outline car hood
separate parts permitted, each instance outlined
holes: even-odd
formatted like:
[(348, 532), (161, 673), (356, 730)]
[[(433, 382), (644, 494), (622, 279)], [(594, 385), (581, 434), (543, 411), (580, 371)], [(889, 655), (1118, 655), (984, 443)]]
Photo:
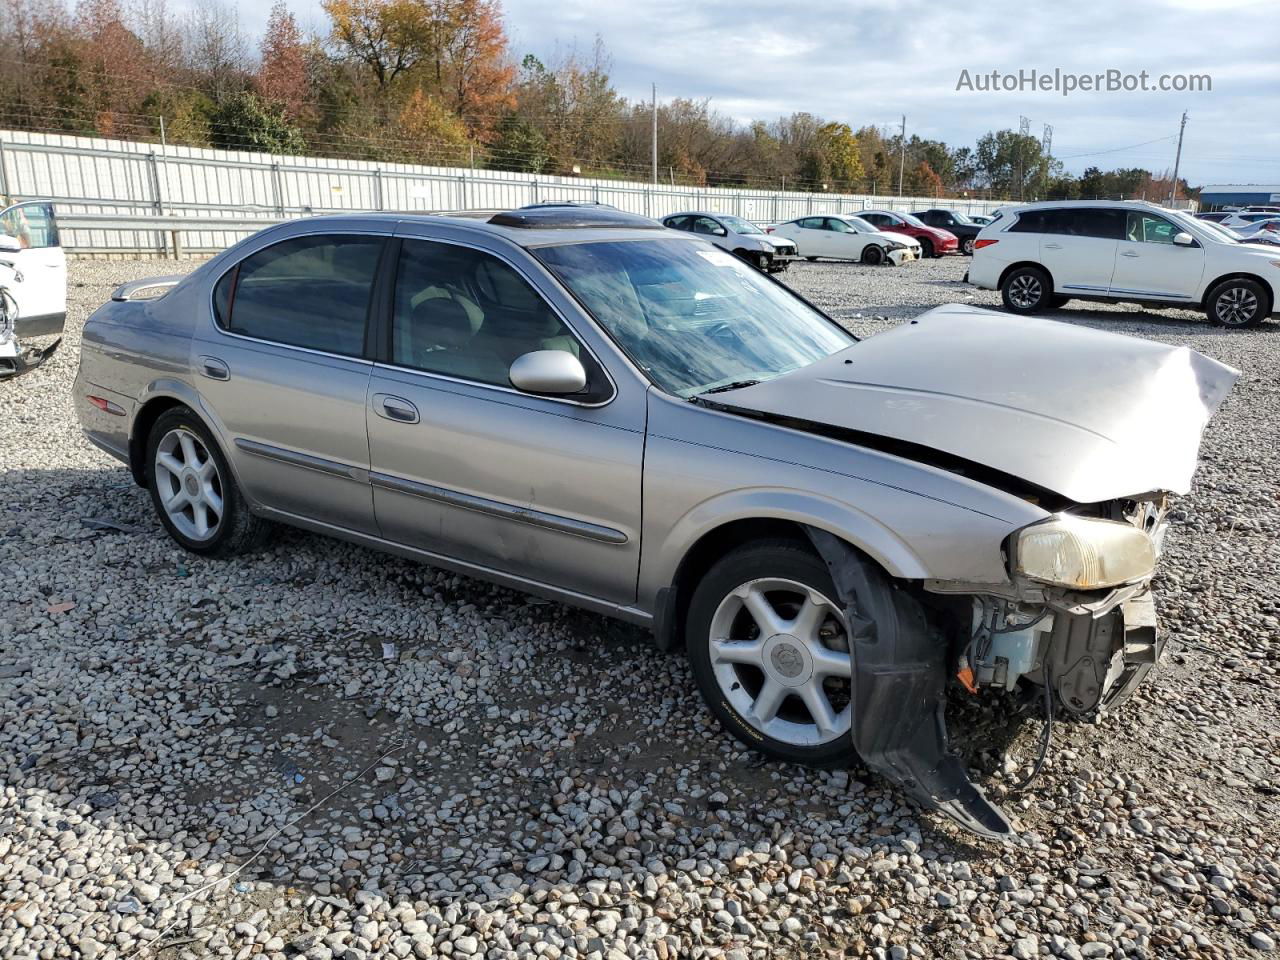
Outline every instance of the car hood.
[(796, 241), (790, 237), (779, 233), (771, 234), (766, 237), (760, 237), (756, 238), (774, 246), (783, 245), (794, 247), (796, 246)]
[(909, 246), (920, 247), (919, 241), (916, 238), (906, 234), (884, 231), (877, 231), (868, 235), (880, 243), (893, 243), (904, 244)]
[(853, 431), (932, 449), (1018, 478), (1081, 504), (1160, 491), (1188, 492), (1203, 430), (1240, 372), (1189, 349), (1053, 321), (1032, 319), (950, 304), (801, 369), (765, 382), (715, 396), (716, 405), (803, 424)]

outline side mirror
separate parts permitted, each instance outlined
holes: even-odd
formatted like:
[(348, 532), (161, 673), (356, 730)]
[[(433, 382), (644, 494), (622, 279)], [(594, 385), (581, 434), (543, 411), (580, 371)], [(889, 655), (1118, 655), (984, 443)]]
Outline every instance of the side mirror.
[(1190, 233), (1184, 232), (1179, 232), (1173, 236), (1172, 240), (1175, 245), (1184, 246), (1192, 246), (1196, 245), (1196, 241)]
[(723, 237), (727, 236), (727, 229), (723, 227), (717, 227), (713, 232), (714, 235), (718, 237)]
[(561, 395), (578, 393), (586, 387), (587, 377), (583, 365), (572, 353), (562, 350), (538, 350), (520, 356), (512, 364), (509, 371), (510, 382), (516, 389), (533, 394)]
[(20, 241), (16, 238), (4, 233), (0, 233), (0, 251), (7, 252), (19, 252), (22, 248)]

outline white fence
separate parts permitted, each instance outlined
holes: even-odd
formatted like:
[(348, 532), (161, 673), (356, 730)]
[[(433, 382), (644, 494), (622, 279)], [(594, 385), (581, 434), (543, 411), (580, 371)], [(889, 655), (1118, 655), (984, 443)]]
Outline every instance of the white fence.
[[(508, 209), (534, 202), (569, 200), (602, 202), (655, 218), (691, 208), (730, 213), (765, 224), (812, 213), (851, 212), (880, 207), (908, 210), (941, 205), (971, 213), (986, 213), (1001, 204), (994, 201), (670, 186), (612, 180), (307, 157), (298, 157), (0, 130), (0, 194), (5, 200), (54, 199), (60, 213), (170, 216), (183, 219), (228, 217), (271, 220), (322, 213), (364, 211), (420, 212), (471, 209)], [(177, 231), (76, 229), (65, 230), (63, 242), (70, 252), (91, 255), (163, 255), (177, 245)], [(196, 230), (185, 223), (180, 247), (188, 253), (215, 253), (251, 232), (252, 228)]]

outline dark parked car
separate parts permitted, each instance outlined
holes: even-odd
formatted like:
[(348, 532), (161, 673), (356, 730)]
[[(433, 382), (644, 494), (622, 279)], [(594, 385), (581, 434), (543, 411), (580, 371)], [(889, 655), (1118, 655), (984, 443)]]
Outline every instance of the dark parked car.
[(983, 224), (978, 223), (963, 213), (946, 209), (930, 209), (915, 212), (914, 216), (929, 226), (943, 229), (953, 234), (959, 239), (961, 252), (965, 255), (973, 255), (974, 241)]

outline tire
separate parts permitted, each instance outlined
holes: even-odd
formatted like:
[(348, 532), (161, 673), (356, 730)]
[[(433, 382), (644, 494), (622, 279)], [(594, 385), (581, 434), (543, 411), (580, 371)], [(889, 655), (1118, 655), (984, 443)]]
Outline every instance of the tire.
[(921, 259), (925, 259), (932, 258), (936, 255), (934, 246), (931, 240), (927, 238), (920, 238), (919, 242), (921, 246)]
[[(261, 546), (270, 528), (268, 522), (253, 515), (239, 490), (225, 457), (210, 432), (199, 418), (187, 407), (177, 407), (162, 414), (156, 421), (147, 438), (145, 468), (147, 485), (159, 519), (172, 539), (189, 552), (206, 557), (229, 557), (249, 552)], [(183, 500), (175, 506), (172, 499), (176, 495)]]
[(867, 265), (878, 265), (884, 262), (885, 258), (885, 253), (879, 246), (874, 243), (869, 243), (863, 250), (861, 256), (861, 262)]
[[(826, 564), (800, 541), (779, 539), (751, 543), (725, 556), (707, 572), (693, 594), (686, 622), (686, 643), (694, 677), (705, 702), (724, 728), (743, 744), (772, 759), (822, 768), (847, 766), (857, 758), (852, 743), (851, 668), (847, 629)], [(825, 703), (821, 725), (807, 703)], [(762, 629), (753, 609), (770, 611), (763, 619), (773, 625)], [(725, 641), (713, 642), (722, 633)], [(797, 631), (793, 637), (784, 628)]]
[(960, 243), (960, 249), (962, 254), (966, 256), (972, 256), (974, 252), (974, 247), (975, 237), (973, 236), (962, 237)]
[(1001, 294), (1005, 308), (1011, 312), (1019, 314), (1029, 314), (1038, 312), (1049, 306), (1053, 295), (1051, 281), (1047, 273), (1038, 267), (1020, 267), (1009, 273), (1001, 284)]
[(1257, 281), (1245, 278), (1234, 278), (1222, 282), (1213, 288), (1205, 300), (1205, 311), (1210, 322), (1217, 326), (1241, 329), (1256, 326), (1270, 315), (1272, 305), (1267, 291)]

